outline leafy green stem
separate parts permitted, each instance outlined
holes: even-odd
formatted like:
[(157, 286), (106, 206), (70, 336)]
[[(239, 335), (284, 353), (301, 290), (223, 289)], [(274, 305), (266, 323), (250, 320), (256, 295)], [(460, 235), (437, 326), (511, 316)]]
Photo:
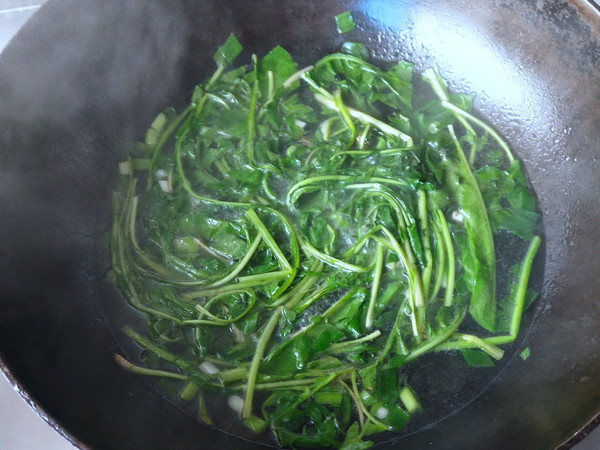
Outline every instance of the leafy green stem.
[(377, 330), (369, 334), (360, 338), (354, 340), (331, 344), (328, 350), (331, 353), (338, 353), (345, 352), (349, 348), (351, 348), (357, 344), (370, 341), (375, 339), (381, 335), (381, 331)]
[(515, 296), (515, 306), (511, 322), (510, 330), (510, 334), (516, 338), (519, 332), (523, 313), (529, 279), (534, 259), (541, 244), (541, 239), (539, 236), (535, 236), (532, 240), (522, 263), (520, 275)]
[(509, 146), (500, 136), (495, 130), (486, 123), (469, 113), (460, 108), (447, 100), (443, 100), (441, 103), (443, 107), (455, 113), (461, 117), (463, 117), (469, 120), (479, 126), (483, 129), (496, 140), (502, 149), (505, 153), (509, 162), (514, 162), (514, 157), (511, 150)]
[(188, 376), (177, 373), (166, 371), (160, 370), (150, 369), (136, 365), (130, 362), (122, 356), (118, 354), (114, 354), (114, 359), (120, 366), (133, 373), (149, 376), (178, 379), (179, 380), (188, 380)]
[(379, 242), (376, 252), (376, 259), (371, 288), (371, 293), (365, 321), (365, 328), (370, 329), (373, 324), (373, 318), (379, 290), (384, 262), (384, 247)]
[[(366, 124), (369, 124), (388, 134), (401, 139), (408, 148), (414, 145), (412, 137), (384, 122), (370, 115), (356, 109), (348, 107), (347, 110), (350, 116)], [(335, 111), (338, 110), (336, 103), (330, 96), (326, 96), (317, 92), (314, 96), (317, 101), (327, 107)]]
[(193, 107), (189, 106), (180, 114), (169, 124), (164, 132), (160, 136), (154, 150), (148, 170), (148, 174), (147, 189), (149, 189), (153, 180), (153, 176), (157, 160), (165, 144), (179, 126), (188, 115)]
[(256, 164), (254, 150), (256, 135), (256, 113), (259, 91), (258, 68), (258, 60), (256, 55), (253, 55), (254, 70), (253, 70), (255, 78), (253, 82), (250, 103), (248, 110), (247, 133), (247, 144), (246, 142), (248, 160), (253, 164)]
[(433, 350), (445, 341), (452, 337), (462, 322), (467, 311), (463, 311), (457, 314), (453, 322), (449, 325), (440, 333), (434, 337), (424, 342), (410, 352), (406, 357), (405, 362), (409, 362), (430, 351)]
[(456, 270), (455, 265), (455, 259), (454, 248), (449, 228), (443, 211), (438, 209), (435, 213), (438, 225), (441, 231), (441, 234), (443, 241), (439, 244), (444, 246), (444, 252), (446, 265), (444, 272), (446, 275), (446, 282), (444, 298), (444, 306), (448, 307), (452, 306), (454, 293), (455, 274)]
[(282, 313), (282, 308), (280, 307), (275, 310), (267, 322), (257, 343), (257, 345), (248, 373), (248, 379), (246, 384), (244, 401), (242, 411), (242, 418), (246, 419), (252, 416), (252, 407), (257, 378), (261, 362), (268, 343)]
[(431, 248), (430, 233), (429, 219), (427, 205), (427, 195), (425, 190), (418, 190), (418, 214), (420, 230), (421, 240), (423, 246), (424, 258), (424, 267), (422, 273), (422, 279), (424, 294), (424, 298), (429, 298), (429, 292), (433, 270), (434, 261)]
[(338, 111), (344, 122), (350, 131), (350, 138), (344, 149), (345, 150), (350, 149), (353, 145), (356, 139), (357, 135), (357, 130), (347, 106), (344, 104), (340, 90), (338, 90), (333, 97), (335, 105)]
[(302, 241), (301, 246), (308, 254), (333, 267), (335, 267), (344, 271), (358, 273), (365, 273), (370, 271), (371, 267), (360, 266), (335, 258), (320, 251), (315, 248), (310, 242), (306, 241)]

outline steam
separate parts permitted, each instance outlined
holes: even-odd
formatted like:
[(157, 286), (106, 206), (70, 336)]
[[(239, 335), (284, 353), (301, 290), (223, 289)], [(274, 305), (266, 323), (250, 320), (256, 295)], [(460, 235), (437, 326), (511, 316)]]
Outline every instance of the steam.
[[(128, 114), (136, 113), (149, 119), (157, 113), (151, 110), (166, 100), (177, 88), (182, 64), (187, 51), (190, 24), (180, 8), (169, 6), (169, 2), (136, 1), (117, 1), (91, 2), (62, 1), (50, 2), (26, 24), (22, 34), (4, 53), (0, 62), (0, 97), (4, 107), (0, 116), (8, 115), (25, 122), (40, 121), (67, 126), (72, 120), (106, 114), (109, 123), (112, 119), (129, 120)], [(133, 102), (138, 107), (148, 108), (135, 111), (130, 109)]]

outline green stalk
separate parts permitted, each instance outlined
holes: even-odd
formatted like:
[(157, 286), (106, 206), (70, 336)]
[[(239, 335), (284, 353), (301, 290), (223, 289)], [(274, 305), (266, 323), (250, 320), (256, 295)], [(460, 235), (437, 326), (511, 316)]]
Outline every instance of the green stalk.
[(522, 264), (517, 288), (515, 296), (515, 306), (511, 322), (510, 330), (510, 334), (516, 338), (519, 332), (523, 313), (529, 279), (533, 263), (534, 260), (541, 243), (541, 239), (539, 236), (535, 236), (532, 240)]
[[(300, 379), (297, 379), (285, 381), (278, 381), (258, 383), (255, 384), (254, 388), (256, 391), (275, 390), (295, 388), (301, 388), (315, 384), (315, 382), (319, 379), (315, 378), (304, 378)], [(233, 390), (246, 390), (248, 386), (247, 384), (241, 384), (237, 385), (229, 386)]]
[(300, 301), (307, 291), (311, 289), (319, 279), (323, 268), (323, 262), (315, 259), (309, 268), (307, 273), (301, 281), (289, 292), (274, 303), (273, 306), (278, 306), (286, 302), (285, 309), (291, 309)]
[(393, 93), (399, 97), (401, 97), (399, 93), (385, 77), (382, 70), (358, 57), (343, 53), (334, 53), (324, 57), (315, 64), (315, 68), (334, 60), (348, 62), (360, 65), (362, 71), (370, 72), (379, 78)]
[(338, 259), (317, 250), (311, 243), (307, 241), (303, 241), (301, 244), (302, 248), (310, 255), (331, 266), (347, 272), (361, 273), (365, 273), (370, 271), (372, 267), (368, 267), (358, 266)]
[[(371, 125), (370, 124), (366, 124), (363, 129), (360, 133), (357, 138), (358, 148), (362, 150), (365, 146), (366, 140), (371, 129)], [(348, 154), (347, 151), (341, 151), (343, 152), (338, 152), (338, 154)]]
[(291, 253), (293, 261), (292, 267), (295, 272), (297, 272), (300, 266), (300, 249), (298, 236), (294, 226), (288, 217), (284, 214), (278, 210), (274, 208), (266, 206), (262, 206), (261, 208), (274, 214), (279, 217), (281, 221), (285, 226), (289, 232), (290, 248)]
[(407, 386), (402, 389), (399, 396), (402, 403), (406, 409), (410, 414), (414, 414), (422, 408), (419, 402), (411, 388)]
[[(347, 110), (351, 117), (360, 121), (365, 124), (369, 124), (377, 128), (384, 133), (391, 135), (402, 140), (408, 148), (414, 145), (412, 137), (393, 127), (386, 123), (381, 121), (370, 115), (353, 108), (348, 107)], [(318, 102), (335, 111), (339, 111), (335, 102), (330, 94), (326, 96), (321, 93), (314, 93), (314, 97)]]
[(305, 401), (309, 398), (313, 396), (318, 392), (328, 385), (340, 375), (340, 373), (335, 372), (323, 378), (315, 384), (313, 388), (309, 390), (306, 390), (299, 396), (298, 405)]
[(304, 278), (295, 285), (292, 290), (283, 295), (270, 305), (272, 307), (280, 306), (282, 304), (286, 303), (286, 309), (290, 309), (301, 300), (307, 291), (310, 290), (319, 279), (319, 275), (322, 270), (323, 263), (320, 261), (315, 259)]
[(397, 155), (403, 153), (415, 151), (421, 149), (418, 147), (406, 147), (402, 148), (376, 149), (366, 149), (352, 150), (340, 151), (330, 158), (331, 160), (340, 155), (348, 155), (353, 157), (357, 157), (380, 156), (392, 156)]
[(352, 389), (355, 395), (355, 397), (358, 401), (361, 409), (365, 416), (373, 423), (387, 429), (388, 427), (373, 416), (369, 411), (364, 405), (362, 401), (358, 387), (357, 378), (357, 371), (352, 371), (351, 377)]
[(452, 324), (445, 328), (443, 332), (431, 339), (421, 344), (417, 347), (406, 357), (405, 362), (408, 362), (415, 359), (424, 354), (434, 349), (454, 335), (454, 334), (462, 322), (467, 311), (463, 311), (463, 312), (457, 315), (457, 317)]
[(378, 236), (373, 236), (376, 240), (397, 254), (402, 262), (404, 267), (407, 272), (409, 281), (409, 290), (410, 294), (409, 299), (409, 303), (411, 311), (411, 322), (413, 335), (416, 339), (420, 339), (419, 329), (420, 331), (420, 324), (418, 321), (419, 317), (417, 313), (416, 293), (417, 291), (415, 286), (416, 282), (415, 277), (418, 275), (406, 257), (405, 250), (401, 247), (393, 236), (391, 240), (387, 240)]
[(455, 257), (452, 239), (448, 225), (443, 211), (438, 209), (435, 213), (443, 240), (442, 244), (444, 247), (444, 253), (446, 256), (445, 261), (447, 265), (445, 269), (446, 277), (446, 284), (444, 298), (444, 306), (448, 307), (452, 306), (454, 299), (454, 294), (455, 274), (456, 270), (455, 265)]
[(271, 171), (269, 170), (265, 170), (264, 173), (262, 180), (262, 186), (264, 191), (267, 196), (271, 201), (276, 202), (278, 201), (278, 197), (269, 184), (269, 179)]
[[(473, 344), (474, 346), (479, 348), (495, 359), (498, 360), (503, 359), (504, 351), (492, 344), (481, 338), (477, 336), (466, 334), (457, 333), (454, 337), (459, 340), (462, 340)], [(453, 343), (449, 342), (446, 344), (450, 347)]]
[(267, 102), (266, 100), (265, 105), (266, 105), (272, 102), (275, 91), (275, 82), (274, 75), (273, 71), (269, 70), (267, 73), (268, 83)]
[(258, 373), (261, 362), (268, 343), (282, 313), (282, 308), (280, 307), (275, 310), (265, 326), (257, 345), (248, 373), (248, 380), (246, 384), (244, 402), (242, 412), (242, 418), (246, 419), (252, 416), (252, 406)]
[(381, 279), (384, 262), (384, 249), (383, 244), (379, 243), (376, 250), (376, 261), (374, 270), (369, 303), (365, 320), (365, 329), (370, 329), (373, 324), (373, 317), (377, 300)]
[(181, 182), (184, 188), (187, 192), (191, 194), (195, 194), (187, 177), (184, 170), (181, 152), (181, 148), (184, 140), (189, 132), (189, 127), (183, 131), (183, 132), (177, 139), (175, 149), (176, 165), (176, 169), (179, 176)]
[[(386, 341), (374, 364), (378, 365), (385, 360), (392, 350), (395, 341), (400, 338), (400, 326), (405, 316), (405, 312), (404, 309), (406, 300), (399, 305), (395, 320), (391, 330), (388, 334)], [(412, 313), (411, 316), (411, 323), (414, 337), (419, 337), (418, 328), (416, 321), (416, 314)], [(413, 304), (409, 299), (409, 303)], [(415, 336), (415, 329), (417, 330)]]
[(382, 225), (377, 225), (371, 229), (367, 232), (362, 235), (347, 251), (342, 254), (342, 258), (350, 258), (354, 256), (360, 252), (364, 247), (367, 243), (369, 239), (373, 238), (373, 236), (381, 230)]
[[(324, 285), (321, 286), (308, 296), (303, 298), (302, 303), (295, 308), (295, 312), (300, 313), (309, 307), (326, 294), (330, 293), (329, 288), (325, 282)], [(286, 309), (289, 309), (289, 302), (286, 306)]]
[[(493, 137), (497, 142), (505, 153), (510, 163), (514, 162), (514, 157), (511, 150), (509, 146), (492, 127), (491, 128), (488, 124), (469, 113), (460, 108), (447, 100), (443, 100), (441, 103), (443, 107), (451, 111), (460, 117), (467, 119), (482, 128), (487, 133)], [(475, 134), (474, 130), (472, 134)]]
[(260, 273), (253, 275), (241, 276), (237, 278), (237, 282), (241, 285), (242, 284), (256, 283), (261, 284), (267, 283), (282, 279), (287, 277), (290, 275), (290, 271), (286, 270), (282, 270), (278, 271), (274, 271), (270, 272)]
[[(201, 375), (199, 371), (195, 370), (194, 365), (192, 362), (185, 360), (170, 352), (128, 327), (124, 327), (123, 332), (139, 345), (147, 350), (152, 352), (162, 359), (174, 365), (187, 372), (193, 372), (197, 375)], [(207, 375), (201, 377), (208, 379)]]
[(122, 356), (118, 354), (115, 354), (114, 357), (115, 362), (122, 367), (130, 372), (142, 375), (159, 377), (164, 378), (169, 378), (181, 380), (188, 380), (188, 376), (177, 373), (159, 370), (149, 369), (144, 367), (138, 366), (130, 362)]
[[(435, 219), (432, 223), (432, 228), (435, 238), (436, 246), (436, 265), (435, 276), (433, 284), (433, 288), (429, 296), (430, 300), (434, 300), (437, 296), (447, 275), (446, 248), (443, 235), (437, 222)], [(438, 218), (435, 214), (433, 218)]]
[(491, 331), (495, 328), (495, 317), (496, 261), (493, 234), (487, 209), (477, 182), (463, 152), (461, 143), (456, 136), (453, 126), (449, 124), (448, 129), (456, 148), (458, 157), (465, 181), (464, 184), (470, 186), (474, 198), (466, 215), (465, 226), (468, 231), (473, 258), (477, 259), (480, 263), (476, 266), (475, 277), (479, 280), (473, 287), (470, 313), (481, 326)]
[(404, 218), (405, 216), (403, 212), (403, 206), (395, 195), (394, 191), (384, 186), (377, 183), (359, 183), (349, 185), (345, 188), (348, 189), (359, 190), (361, 196), (377, 196), (385, 199), (394, 211), (396, 215), (396, 219), (398, 223), (398, 227), (404, 231), (406, 230), (406, 222)]
[(218, 67), (210, 79), (207, 84), (207, 89), (208, 89), (219, 79), (223, 72), (226, 67), (225, 65), (219, 65)]
[(390, 241), (393, 249), (400, 257), (409, 275), (409, 278), (411, 282), (411, 289), (413, 292), (413, 301), (415, 308), (419, 308), (425, 306), (425, 299), (424, 297), (422, 283), (419, 271), (415, 265), (410, 260), (406, 252), (398, 242), (391, 232), (386, 227), (382, 227), (382, 231)]
[(213, 422), (208, 412), (205, 401), (203, 392), (199, 392), (198, 397), (198, 406), (200, 414), (200, 418), (205, 425), (212, 426)]
[(347, 182), (351, 182), (355, 184), (362, 183), (372, 183), (375, 188), (378, 184), (405, 187), (410, 186), (407, 181), (397, 178), (393, 179), (378, 177), (370, 177), (364, 178), (347, 175), (324, 175), (320, 176), (310, 177), (295, 183), (288, 191), (286, 198), (286, 203), (290, 206), (292, 206), (300, 196), (296, 193), (302, 188), (314, 184), (318, 184), (330, 181)]
[(270, 272), (242, 277), (238, 277), (236, 283), (217, 287), (197, 290), (186, 292), (183, 297), (190, 300), (210, 296), (223, 294), (245, 289), (250, 289), (272, 283), (287, 277), (290, 275), (290, 271), (277, 271), (273, 272)]
[(200, 389), (200, 387), (196, 384), (192, 382), (188, 382), (180, 392), (178, 397), (184, 401), (191, 401), (198, 393)]
[(427, 198), (425, 190), (418, 190), (418, 213), (420, 229), (421, 239), (423, 246), (425, 267), (424, 267), (422, 275), (423, 289), (425, 298), (429, 298), (429, 292), (433, 269), (433, 259), (431, 247), (430, 237), (429, 220), (427, 206)]
[[(214, 297), (207, 303), (205, 307), (201, 305), (196, 305), (196, 309), (200, 312), (200, 318), (196, 320), (186, 320), (182, 322), (185, 325), (192, 325), (203, 324), (223, 326), (231, 324), (243, 318), (255, 305), (257, 298), (255, 292), (248, 290), (239, 290), (220, 295)], [(240, 293), (248, 293), (252, 299), (244, 311), (234, 318), (228, 319), (222, 319), (211, 313), (208, 309), (212, 303), (213, 303), (221, 297), (227, 295), (232, 295), (239, 292)], [(201, 319), (202, 316), (206, 316), (210, 318), (210, 320), (205, 320)]]
[(258, 60), (256, 55), (253, 55), (254, 69), (254, 74), (255, 78), (253, 83), (250, 103), (249, 108), (247, 131), (248, 131), (246, 148), (248, 159), (251, 164), (256, 164), (254, 150), (256, 135), (256, 111), (257, 107), (259, 90), (258, 75)]
[(352, 147), (356, 140), (357, 134), (357, 130), (349, 111), (347, 107), (344, 103), (341, 95), (341, 91), (339, 89), (333, 97), (335, 105), (338, 111), (344, 122), (350, 131), (351, 137), (343, 150), (347, 150)]
[(417, 224), (414, 217), (405, 204), (403, 200), (399, 199), (398, 202), (401, 207), (402, 214), (406, 225), (406, 235), (408, 239), (403, 239), (404, 246), (408, 257), (412, 264), (416, 265), (417, 262), (422, 263), (423, 261), (423, 249)]
[(381, 331), (377, 330), (369, 334), (358, 339), (331, 344), (327, 352), (334, 353), (341, 353), (347, 350), (346, 349), (358, 344), (376, 339), (377, 337), (381, 336)]
[(298, 71), (293, 74), (286, 80), (284, 82), (282, 85), (285, 89), (287, 89), (292, 86), (295, 82), (299, 81), (309, 72), (315, 67), (311, 65), (304, 68)]
[(359, 394), (357, 395), (352, 388), (345, 383), (345, 382), (340, 380), (339, 382), (346, 390), (350, 397), (354, 402), (358, 416), (359, 424), (361, 428), (363, 427), (365, 422), (364, 417), (365, 416), (364, 412), (366, 409)]
[(344, 393), (339, 391), (334, 392), (321, 392), (317, 393), (314, 397), (316, 402), (325, 405), (339, 406), (342, 404)]
[(186, 118), (190, 111), (192, 107), (188, 106), (185, 110), (172, 121), (166, 129), (161, 135), (155, 147), (148, 170), (148, 174), (147, 189), (149, 189), (153, 180), (153, 176), (155, 169), (157, 159), (167, 141), (185, 118)]
[(322, 315), (323, 318), (328, 318), (347, 303), (361, 288), (357, 286), (354, 286), (341, 298), (329, 307)]
[(265, 242), (271, 249), (274, 253), (275, 257), (284, 268), (291, 272), (293, 268), (281, 250), (273, 237), (264, 224), (253, 209), (247, 209), (245, 212), (247, 217), (253, 224), (257, 229), (258, 233), (261, 235)]
[(247, 379), (248, 373), (248, 367), (237, 367), (232, 369), (222, 370), (218, 375), (219, 379), (225, 384), (233, 382)]
[(207, 100), (210, 100), (215, 103), (220, 105), (226, 109), (229, 110), (231, 109), (228, 103), (222, 98), (216, 95), (211, 93), (206, 93)]
[[(541, 244), (541, 237), (535, 236), (531, 241), (521, 266), (518, 284), (515, 293), (513, 315), (512, 315), (509, 335), (492, 336), (484, 339), (485, 342), (493, 345), (501, 345), (511, 343), (515, 341), (519, 333), (524, 307), (530, 275), (534, 259)], [(466, 348), (466, 346), (460, 348)]]

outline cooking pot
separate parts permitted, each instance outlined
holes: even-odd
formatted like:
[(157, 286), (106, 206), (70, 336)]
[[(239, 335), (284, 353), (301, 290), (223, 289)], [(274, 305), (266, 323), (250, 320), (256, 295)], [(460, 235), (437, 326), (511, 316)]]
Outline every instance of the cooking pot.
[[(303, 65), (340, 48), (344, 40), (362, 41), (370, 48), (373, 59), (382, 63), (404, 59), (415, 62), (417, 72), (435, 65), (456, 92), (476, 92), (475, 112), (493, 123), (522, 161), (538, 198), (544, 229), (544, 244), (533, 271), (541, 296), (526, 318), (527, 326), (494, 376), (460, 388), (461, 396), (443, 404), (453, 406), (441, 416), (380, 443), (381, 448), (490, 449), (551, 449), (565, 443), (600, 412), (600, 161), (600, 15), (586, 1), (494, 0), (336, 0), (320, 1), (278, 0), (54, 0), (44, 5), (0, 57), (0, 353), (2, 370), (49, 422), (79, 447), (128, 449), (255, 448), (259, 445), (202, 425), (190, 411), (168, 398), (149, 381), (120, 369), (113, 361), (114, 353), (132, 352), (119, 329), (131, 314), (117, 290), (105, 278), (110, 263), (107, 238), (111, 217), (111, 191), (117, 177), (117, 167), (129, 145), (140, 139), (154, 116), (166, 106), (183, 107), (194, 87), (213, 71), (212, 53), (234, 31), (246, 49), (242, 59), (256, 52), (260, 57), (278, 44), (284, 47)], [(345, 36), (337, 33), (334, 15), (351, 10), (358, 28)], [(532, 355), (524, 361), (517, 354), (528, 346)]]

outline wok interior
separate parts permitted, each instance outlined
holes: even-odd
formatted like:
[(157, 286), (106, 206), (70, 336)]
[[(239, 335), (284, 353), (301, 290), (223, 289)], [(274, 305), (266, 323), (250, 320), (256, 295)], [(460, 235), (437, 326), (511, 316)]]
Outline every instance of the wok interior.
[[(458, 1), (352, 1), (342, 2), (248, 1), (104, 2), (58, 0), (47, 4), (0, 58), (0, 173), (0, 231), (3, 243), (0, 253), (0, 351), (5, 365), (37, 404), (78, 441), (95, 448), (188, 448), (207, 441), (228, 448), (252, 448), (252, 444), (200, 425), (195, 418), (167, 400), (147, 382), (116, 367), (111, 355), (122, 350), (123, 336), (117, 331), (123, 299), (103, 278), (109, 262), (106, 234), (110, 227), (111, 189), (124, 148), (140, 138), (156, 113), (167, 105), (183, 106), (195, 84), (213, 72), (212, 54), (233, 30), (247, 49), (240, 61), (249, 61), (250, 51), (262, 56), (277, 44), (287, 49), (303, 66), (336, 49), (347, 39), (365, 42), (377, 61), (414, 60), (417, 71), (436, 64), (455, 91), (477, 91), (476, 109), (505, 136), (524, 165), (537, 195), (545, 227), (545, 251), (538, 256), (537, 273), (543, 273), (542, 292), (530, 329), (525, 331), (514, 349), (531, 348), (530, 359), (512, 358), (489, 386), (474, 386), (468, 405), (442, 421), (388, 444), (409, 448), (479, 448), (484, 441), (489, 448), (551, 448), (566, 440), (600, 410), (600, 355), (594, 351), (598, 341), (600, 243), (596, 236), (600, 224), (597, 161), (600, 133), (596, 126), (600, 96), (597, 30), (600, 20), (578, 1), (558, 5), (526, 0), (504, 4), (485, 0), (466, 8)], [(354, 14), (359, 29), (343, 37), (337, 33), (333, 16), (349, 8)]]

